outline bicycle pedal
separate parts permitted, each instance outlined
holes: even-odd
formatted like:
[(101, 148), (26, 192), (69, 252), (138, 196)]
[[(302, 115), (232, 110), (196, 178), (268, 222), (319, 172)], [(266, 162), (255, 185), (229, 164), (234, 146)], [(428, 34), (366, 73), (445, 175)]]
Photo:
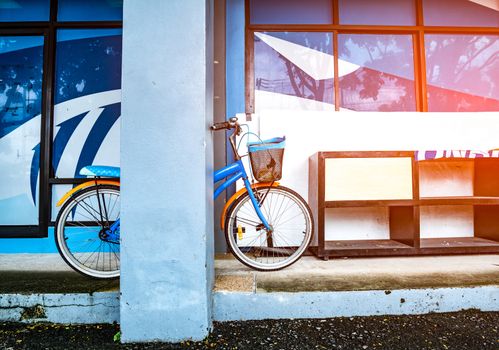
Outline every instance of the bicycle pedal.
[(245, 227), (239, 225), (236, 227), (234, 227), (233, 232), (235, 234), (237, 234), (237, 238), (240, 240), (244, 239), (243, 238), (243, 234), (245, 233)]

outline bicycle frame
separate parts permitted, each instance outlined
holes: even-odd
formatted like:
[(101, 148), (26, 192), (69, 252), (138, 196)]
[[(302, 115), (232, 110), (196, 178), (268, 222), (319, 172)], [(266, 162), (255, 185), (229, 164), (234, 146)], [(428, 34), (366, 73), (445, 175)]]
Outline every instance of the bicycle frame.
[(260, 206), (255, 196), (247, 175), (246, 171), (242, 162), (239, 158), (233, 163), (228, 165), (214, 172), (214, 184), (228, 177), (228, 179), (215, 189), (214, 194), (214, 199), (216, 198), (231, 185), (235, 183), (238, 179), (243, 179), (244, 185), (247, 191), (251, 201), (259, 219), (260, 219), (265, 228), (269, 231), (273, 231), (271, 227), (261, 211)]

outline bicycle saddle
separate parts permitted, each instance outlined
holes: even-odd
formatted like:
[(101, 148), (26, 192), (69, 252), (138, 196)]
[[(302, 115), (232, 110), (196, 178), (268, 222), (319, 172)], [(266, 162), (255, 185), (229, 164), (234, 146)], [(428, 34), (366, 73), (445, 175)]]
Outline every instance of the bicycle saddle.
[(107, 166), (101, 166), (98, 165), (94, 166), (87, 166), (83, 167), (80, 171), (80, 175), (88, 176), (109, 177), (120, 177), (120, 169), (119, 167)]

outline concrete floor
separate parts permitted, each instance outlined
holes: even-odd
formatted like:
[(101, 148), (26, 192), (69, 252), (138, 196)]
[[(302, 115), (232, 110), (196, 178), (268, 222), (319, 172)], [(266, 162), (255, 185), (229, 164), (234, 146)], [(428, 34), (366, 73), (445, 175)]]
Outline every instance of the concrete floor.
[[(324, 261), (311, 256), (305, 256), (292, 266), (278, 272), (256, 272), (241, 264), (230, 255), (217, 255), (215, 264), (216, 270), (215, 291), (226, 291), (256, 292), (260, 293), (273, 292), (342, 291), (383, 290), (454, 287), (499, 286), (499, 254), (486, 255), (435, 256), (413, 257), (366, 258), (333, 259)], [(0, 293), (88, 293), (119, 290), (119, 280), (107, 281), (100, 281), (87, 278), (72, 271), (57, 254), (0, 254)]]
[(452, 287), (465, 287), (491, 285), (499, 286), (499, 255), (490, 255), (431, 256), (417, 257), (359, 258), (345, 258), (323, 261), (311, 256), (305, 256), (295, 264), (283, 270), (275, 272), (257, 272), (243, 266), (236, 260), (229, 256), (218, 256), (216, 260), (216, 276), (215, 291), (276, 292), (341, 291), (378, 290), (410, 289)]

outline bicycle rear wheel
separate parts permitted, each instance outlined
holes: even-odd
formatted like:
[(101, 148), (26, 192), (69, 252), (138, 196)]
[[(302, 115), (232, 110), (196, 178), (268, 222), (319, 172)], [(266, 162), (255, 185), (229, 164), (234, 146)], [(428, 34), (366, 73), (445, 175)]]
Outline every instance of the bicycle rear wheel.
[(119, 226), (114, 236), (109, 234), (110, 226), (120, 218), (120, 191), (118, 186), (108, 185), (97, 185), (82, 190), (73, 195), (63, 206), (58, 215), (55, 226), (55, 238), (57, 247), (64, 260), (76, 271), (90, 277), (103, 279), (116, 278), (120, 276), (120, 261)]
[(254, 190), (255, 195), (260, 204), (260, 208), (266, 219), (272, 228), (271, 232), (267, 231), (258, 217), (248, 193), (241, 195), (229, 210), (225, 224), (225, 234), (227, 242), (234, 256), (242, 263), (256, 270), (267, 271), (279, 270), (296, 262), (306, 250), (312, 238), (313, 226), (312, 214), (307, 204), (300, 195), (288, 188), (281, 186), (261, 187)]

